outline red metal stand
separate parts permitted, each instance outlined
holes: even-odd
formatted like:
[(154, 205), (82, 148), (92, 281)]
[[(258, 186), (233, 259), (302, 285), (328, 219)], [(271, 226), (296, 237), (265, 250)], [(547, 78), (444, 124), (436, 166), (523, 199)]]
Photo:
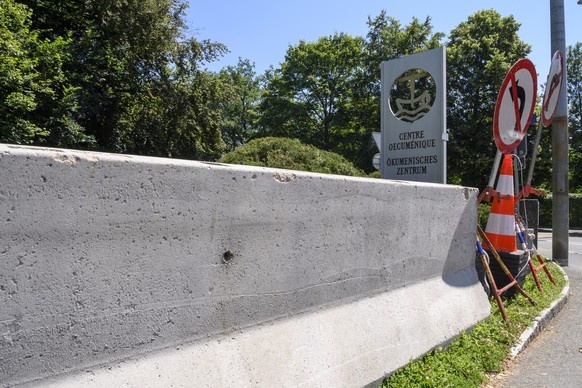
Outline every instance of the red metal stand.
[[(556, 284), (549, 270), (545, 261), (538, 252), (533, 242), (531, 251), (527, 246), (526, 241), (524, 237), (524, 233), (527, 233), (525, 226), (523, 224), (519, 215), (516, 215), (516, 230), (520, 239), (523, 249), (528, 251), (528, 263), (535, 281), (537, 287), (540, 291), (542, 295), (544, 295), (544, 291), (539, 280), (537, 273), (539, 270), (543, 269), (548, 277), (552, 284), (556, 285)], [(531, 256), (532, 250), (540, 265), (536, 267)]]
[(494, 256), (495, 259), (503, 271), (510, 281), (507, 285), (500, 289), (498, 289), (494, 279), (484, 251), (478, 239), (477, 240), (477, 246), (493, 295), (497, 302), (504, 321), (509, 323), (506, 311), (500, 296), (505, 292), (512, 287), (516, 287), (517, 291), (525, 297), (532, 305), (536, 305), (536, 303), (523, 289), (505, 265), (497, 252), (482, 229), (480, 225), (477, 225), (478, 229), (478, 233), (482, 240), (486, 242)]
[(552, 284), (555, 286), (557, 285), (550, 272), (548, 268), (547, 269), (547, 264), (544, 260), (539, 254), (535, 248), (535, 256), (536, 256), (540, 265), (536, 267), (530, 255), (528, 262), (533, 276), (537, 286), (543, 296), (544, 292), (538, 278), (537, 273), (540, 269), (543, 269)]

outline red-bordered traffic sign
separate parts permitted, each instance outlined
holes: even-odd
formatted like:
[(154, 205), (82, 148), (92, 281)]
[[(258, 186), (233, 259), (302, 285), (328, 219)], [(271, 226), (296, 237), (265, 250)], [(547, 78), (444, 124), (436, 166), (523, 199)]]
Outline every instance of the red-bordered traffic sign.
[(503, 153), (509, 153), (513, 151), (521, 141), (526, 134), (534, 109), (537, 92), (537, 77), (535, 67), (531, 61), (527, 59), (521, 59), (512, 66), (505, 78), (502, 84), (498, 97), (495, 109), (494, 120), (494, 135), (497, 148)]
[(555, 114), (559, 97), (561, 93), (564, 68), (564, 54), (559, 50), (554, 53), (551, 63), (543, 99), (541, 119), (544, 127), (548, 127), (551, 123)]

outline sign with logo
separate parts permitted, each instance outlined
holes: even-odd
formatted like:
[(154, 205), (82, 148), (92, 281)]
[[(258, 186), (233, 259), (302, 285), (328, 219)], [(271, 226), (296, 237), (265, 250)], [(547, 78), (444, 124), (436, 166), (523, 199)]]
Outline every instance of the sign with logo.
[(551, 63), (545, 90), (542, 105), (541, 119), (544, 127), (548, 127), (551, 123), (555, 114), (561, 89), (564, 69), (564, 56), (561, 50), (557, 50), (553, 56)]
[(532, 62), (527, 59), (522, 59), (514, 64), (506, 76), (502, 84), (498, 97), (495, 109), (494, 120), (494, 137), (497, 148), (503, 153), (511, 153), (521, 141), (525, 135), (529, 126), (535, 105), (537, 89), (537, 77), (535, 68)]
[(382, 127), (381, 168), (382, 178), (440, 183), (446, 183), (446, 139), (447, 141), (445, 102), (445, 48), (443, 47), (388, 61), (382, 62), (382, 72), (381, 123)]

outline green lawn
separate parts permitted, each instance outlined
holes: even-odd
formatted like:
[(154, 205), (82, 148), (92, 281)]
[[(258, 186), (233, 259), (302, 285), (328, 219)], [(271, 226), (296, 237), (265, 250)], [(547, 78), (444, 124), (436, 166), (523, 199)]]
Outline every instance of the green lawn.
[(537, 273), (545, 293), (543, 297), (538, 290), (531, 274), (528, 274), (523, 289), (537, 302), (536, 306), (531, 305), (524, 297), (517, 293), (512, 297), (503, 299), (510, 324), (504, 322), (495, 299), (490, 298), (492, 314), (490, 318), (477, 324), (471, 332), (463, 333), (447, 347), (436, 349), (399, 370), (383, 381), (381, 387), (478, 387), (487, 381), (487, 375), (503, 371), (505, 360), (509, 357), (511, 348), (516, 344), (520, 335), (544, 309), (548, 308), (552, 302), (558, 299), (567, 282), (563, 274), (556, 264), (552, 263), (548, 267), (558, 286), (551, 284), (543, 269)]

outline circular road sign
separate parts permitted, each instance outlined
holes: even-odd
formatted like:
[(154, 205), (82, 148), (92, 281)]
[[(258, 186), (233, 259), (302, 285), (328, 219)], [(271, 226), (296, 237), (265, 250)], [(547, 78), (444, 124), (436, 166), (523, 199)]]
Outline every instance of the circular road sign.
[(562, 86), (564, 67), (564, 54), (559, 50), (554, 54), (552, 59), (545, 90), (542, 105), (541, 119), (544, 127), (548, 127), (552, 122), (556, 109)]
[(499, 93), (495, 109), (494, 120), (494, 137), (497, 148), (503, 153), (511, 153), (521, 141), (526, 134), (533, 112), (535, 104), (537, 89), (537, 77), (535, 67), (531, 61), (527, 59), (521, 59), (512, 66), (505, 78)]

